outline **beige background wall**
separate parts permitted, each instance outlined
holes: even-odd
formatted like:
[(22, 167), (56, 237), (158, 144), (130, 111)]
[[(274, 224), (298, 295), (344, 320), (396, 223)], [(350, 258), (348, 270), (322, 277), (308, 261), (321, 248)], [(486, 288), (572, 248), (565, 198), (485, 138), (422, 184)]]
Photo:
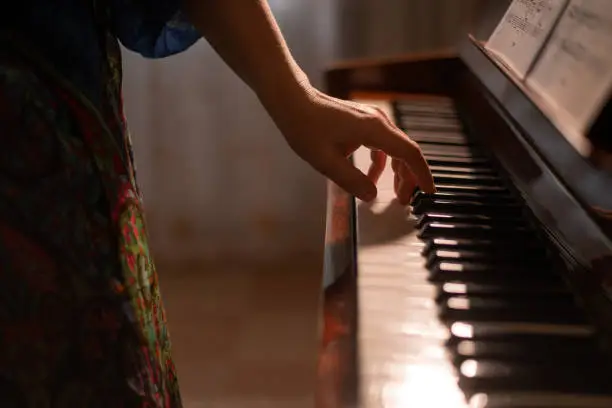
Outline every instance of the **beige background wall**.
[[(213, 257), (235, 257), (272, 258), (296, 252), (319, 253), (322, 245), (325, 190), (323, 180), (293, 155), (250, 91), (238, 81), (203, 40), (186, 53), (161, 61), (148, 61), (127, 52), (125, 56), (125, 93), (127, 109), (136, 148), (140, 182), (143, 188), (157, 257), (169, 261), (195, 260)], [(323, 67), (335, 58), (384, 55), (449, 46), (455, 43), (465, 21), (469, 17), (473, 0), (269, 0), (296, 57), (316, 84), (320, 84)]]

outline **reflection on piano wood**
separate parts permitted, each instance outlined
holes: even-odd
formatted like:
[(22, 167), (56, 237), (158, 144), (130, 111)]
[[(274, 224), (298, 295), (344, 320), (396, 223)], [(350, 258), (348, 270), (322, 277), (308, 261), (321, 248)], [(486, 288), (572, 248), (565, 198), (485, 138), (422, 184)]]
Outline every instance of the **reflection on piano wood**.
[[(542, 158), (562, 154), (565, 165), (581, 170), (587, 167), (579, 154), (569, 154), (563, 137), (547, 127), (539, 128), (542, 134), (529, 134), (534, 118), (545, 121), (533, 103), (522, 107), (523, 123), (502, 105), (494, 92), (521, 92), (492, 64), (485, 64), (476, 44), (462, 58), (449, 56), (419, 56), (403, 60), (349, 64), (333, 69), (328, 76), (329, 88), (334, 95), (380, 106), (420, 145), (432, 169), (438, 192), (431, 196), (416, 194), (411, 212), (394, 201), (393, 174), (388, 168), (380, 179), (378, 199), (373, 203), (353, 202), (349, 196), (335, 188), (332, 203), (351, 210), (333, 213), (334, 225), (347, 233), (331, 235), (327, 245), (345, 245), (354, 258), (336, 263), (349, 266), (325, 294), (326, 328), (320, 356), (318, 407), (408, 408), (612, 407), (612, 372), (607, 351), (612, 330), (611, 273), (612, 246), (606, 220), (591, 210), (596, 191), (587, 191), (558, 176), (558, 169)], [(369, 165), (369, 151), (360, 148), (352, 159), (361, 170)], [(600, 192), (598, 204), (607, 205), (612, 194), (612, 183)], [(607, 175), (584, 173), (584, 178), (608, 182)], [(362, 70), (378, 80), (360, 81)], [(430, 66), (429, 74), (419, 77)]]

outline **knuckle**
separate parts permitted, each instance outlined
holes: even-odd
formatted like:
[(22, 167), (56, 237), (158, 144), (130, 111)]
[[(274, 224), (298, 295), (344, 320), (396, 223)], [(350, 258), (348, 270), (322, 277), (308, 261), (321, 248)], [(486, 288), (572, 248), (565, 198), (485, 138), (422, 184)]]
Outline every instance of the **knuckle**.
[(422, 152), (420, 147), (417, 142), (406, 136), (403, 136), (406, 138), (407, 142), (407, 146), (414, 156), (415, 155), (422, 156)]
[(377, 106), (374, 106), (373, 108), (378, 115), (384, 119), (389, 119), (389, 117), (387, 113), (384, 110)]
[(380, 115), (375, 111), (370, 110), (364, 113), (364, 119), (372, 126), (378, 126), (382, 125), (383, 121)]

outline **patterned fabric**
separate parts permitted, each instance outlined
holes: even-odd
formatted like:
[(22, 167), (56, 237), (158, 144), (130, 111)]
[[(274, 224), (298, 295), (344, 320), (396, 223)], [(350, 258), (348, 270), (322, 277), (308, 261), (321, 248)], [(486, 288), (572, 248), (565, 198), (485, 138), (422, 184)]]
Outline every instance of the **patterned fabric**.
[(178, 9), (179, 0), (110, 0), (113, 25), (113, 32), (125, 47), (142, 55), (149, 58), (159, 58), (178, 53), (194, 43), (200, 38), (199, 34), (186, 20), (184, 16)]
[(180, 0), (21, 0), (10, 2), (10, 11), (0, 14), (0, 30), (16, 34), (34, 48), (51, 65), (72, 83), (96, 105), (104, 98), (99, 87), (104, 81), (103, 73), (99, 70), (107, 57), (99, 47), (99, 26), (94, 20), (93, 2), (98, 3), (98, 9), (106, 20), (104, 29), (108, 31), (127, 48), (149, 58), (161, 58), (178, 53), (188, 48), (200, 38), (199, 33), (186, 22), (179, 9)]
[[(131, 147), (121, 101), (121, 64), (114, 23), (124, 1), (109, 1), (90, 4), (89, 13), (80, 17), (98, 30), (93, 44), (103, 57), (99, 62), (100, 82), (91, 77), (92, 89), (83, 89), (57, 61), (50, 59), (22, 32), (4, 29), (0, 41), (0, 254), (0, 408), (181, 408), (181, 402), (156, 272), (149, 250), (140, 194), (136, 184)], [(159, 0), (150, 2), (147, 10), (164, 9), (160, 16), (177, 16), (171, 5)], [(132, 39), (144, 38), (149, 30), (139, 29), (130, 33)], [(100, 100), (92, 100), (90, 90), (100, 89)], [(148, 40), (134, 40), (131, 45), (154, 44)], [(132, 8), (126, 21), (135, 18), (137, 9)]]

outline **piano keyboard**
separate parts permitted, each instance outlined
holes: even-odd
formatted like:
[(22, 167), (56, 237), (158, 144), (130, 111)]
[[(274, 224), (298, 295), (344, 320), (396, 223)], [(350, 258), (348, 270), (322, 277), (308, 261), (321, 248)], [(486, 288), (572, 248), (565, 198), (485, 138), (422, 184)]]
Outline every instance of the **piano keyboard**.
[[(441, 98), (397, 101), (358, 100), (381, 108), (420, 145), (431, 167), (438, 192), (431, 196), (416, 194), (411, 215), (394, 200), (393, 175), (389, 165), (379, 180), (377, 199), (372, 203), (357, 202), (357, 264), (359, 311), (358, 330), (360, 397), (362, 408), (477, 408), (566, 407), (579, 408), (612, 407), (612, 381), (604, 357), (598, 348), (594, 331), (549, 259), (546, 248), (524, 216), (521, 200), (509, 189), (488, 158), (464, 133), (451, 101)], [(370, 163), (369, 150), (360, 148), (354, 155), (355, 165), (365, 171)]]

